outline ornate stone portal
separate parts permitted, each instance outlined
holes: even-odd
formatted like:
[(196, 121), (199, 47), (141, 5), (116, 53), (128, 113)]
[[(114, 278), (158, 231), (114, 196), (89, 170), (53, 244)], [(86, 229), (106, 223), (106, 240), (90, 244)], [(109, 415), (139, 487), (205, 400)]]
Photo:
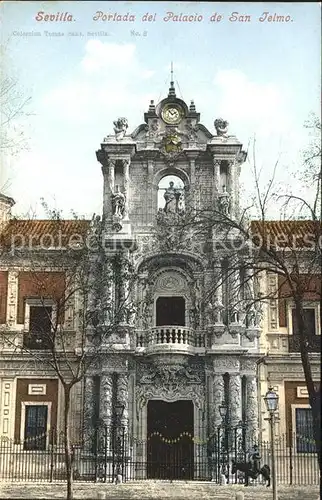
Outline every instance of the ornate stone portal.
[[(132, 441), (134, 459), (147, 460), (148, 422), (149, 402), (160, 400), (170, 405), (181, 400), (191, 402), (194, 438), (203, 444), (199, 449), (194, 442), (195, 461), (200, 460), (200, 449), (206, 450), (208, 441), (222, 423), (220, 407), (224, 401), (228, 408), (227, 424), (237, 427), (246, 414), (249, 433), (255, 436), (257, 427), (256, 368), (254, 361), (258, 356), (258, 315), (247, 304), (248, 295), (243, 291), (239, 271), (244, 256), (230, 255), (224, 232), (219, 234), (220, 229), (198, 225), (198, 214), (215, 207), (220, 221), (238, 216), (238, 177), (242, 160), (246, 159), (239, 141), (228, 133), (228, 123), (220, 118), (215, 121), (213, 134), (200, 123), (200, 116), (193, 101), (189, 106), (176, 96), (173, 81), (168, 96), (155, 106), (153, 100), (144, 116), (145, 122), (127, 136), (128, 122), (122, 118), (114, 122), (114, 134), (105, 138), (96, 156), (102, 165), (104, 184), (102, 240), (111, 253), (124, 255), (115, 287), (109, 288), (100, 296), (109, 300), (109, 311), (118, 304), (123, 304), (115, 338), (123, 336), (124, 341), (113, 344), (113, 352), (106, 346), (97, 375), (100, 379), (100, 418), (109, 422), (115, 401), (125, 406), (122, 423)], [(111, 376), (116, 377), (117, 383), (111, 385)], [(163, 187), (159, 189), (160, 183), (167, 175)], [(219, 249), (215, 242), (219, 240), (222, 244)], [(112, 274), (106, 261), (105, 268)], [(130, 270), (129, 261), (134, 263)]]

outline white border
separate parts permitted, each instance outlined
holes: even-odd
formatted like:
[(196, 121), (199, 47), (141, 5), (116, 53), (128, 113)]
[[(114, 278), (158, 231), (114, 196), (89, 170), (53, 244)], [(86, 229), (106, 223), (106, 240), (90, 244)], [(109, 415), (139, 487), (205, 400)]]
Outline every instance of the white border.
[(23, 445), (25, 437), (25, 430), (26, 410), (26, 406), (47, 406), (47, 416), (46, 439), (46, 449), (48, 448), (49, 442), (49, 438), (51, 426), (51, 418), (52, 402), (32, 401), (22, 401), (21, 404), (21, 412), (20, 435), (20, 441)]

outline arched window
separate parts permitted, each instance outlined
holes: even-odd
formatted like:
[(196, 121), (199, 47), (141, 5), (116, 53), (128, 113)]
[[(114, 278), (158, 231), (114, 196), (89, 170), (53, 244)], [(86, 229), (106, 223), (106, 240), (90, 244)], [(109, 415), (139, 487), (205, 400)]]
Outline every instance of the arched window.
[(184, 184), (182, 180), (177, 176), (173, 175), (167, 175), (161, 179), (158, 186), (158, 210), (167, 213), (177, 213), (182, 214), (184, 211)]

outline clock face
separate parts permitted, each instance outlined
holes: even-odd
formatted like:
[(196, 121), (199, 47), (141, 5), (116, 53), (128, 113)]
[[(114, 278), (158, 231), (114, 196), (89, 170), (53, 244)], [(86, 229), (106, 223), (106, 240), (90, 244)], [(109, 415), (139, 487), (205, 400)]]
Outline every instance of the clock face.
[(181, 120), (183, 115), (183, 111), (182, 108), (176, 105), (168, 105), (163, 108), (163, 109), (161, 114), (162, 118), (166, 123), (171, 124), (178, 124)]

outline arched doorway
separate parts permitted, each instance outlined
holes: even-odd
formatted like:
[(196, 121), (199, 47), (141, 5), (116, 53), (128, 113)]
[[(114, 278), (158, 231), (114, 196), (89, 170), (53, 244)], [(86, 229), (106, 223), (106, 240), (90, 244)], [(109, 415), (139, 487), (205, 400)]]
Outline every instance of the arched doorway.
[(147, 457), (148, 461), (147, 466), (147, 477), (151, 479), (193, 479), (194, 461), (194, 450), (193, 431), (194, 427), (193, 416), (193, 402), (190, 400), (179, 400), (171, 403), (161, 400), (150, 400), (148, 403), (147, 422)]

